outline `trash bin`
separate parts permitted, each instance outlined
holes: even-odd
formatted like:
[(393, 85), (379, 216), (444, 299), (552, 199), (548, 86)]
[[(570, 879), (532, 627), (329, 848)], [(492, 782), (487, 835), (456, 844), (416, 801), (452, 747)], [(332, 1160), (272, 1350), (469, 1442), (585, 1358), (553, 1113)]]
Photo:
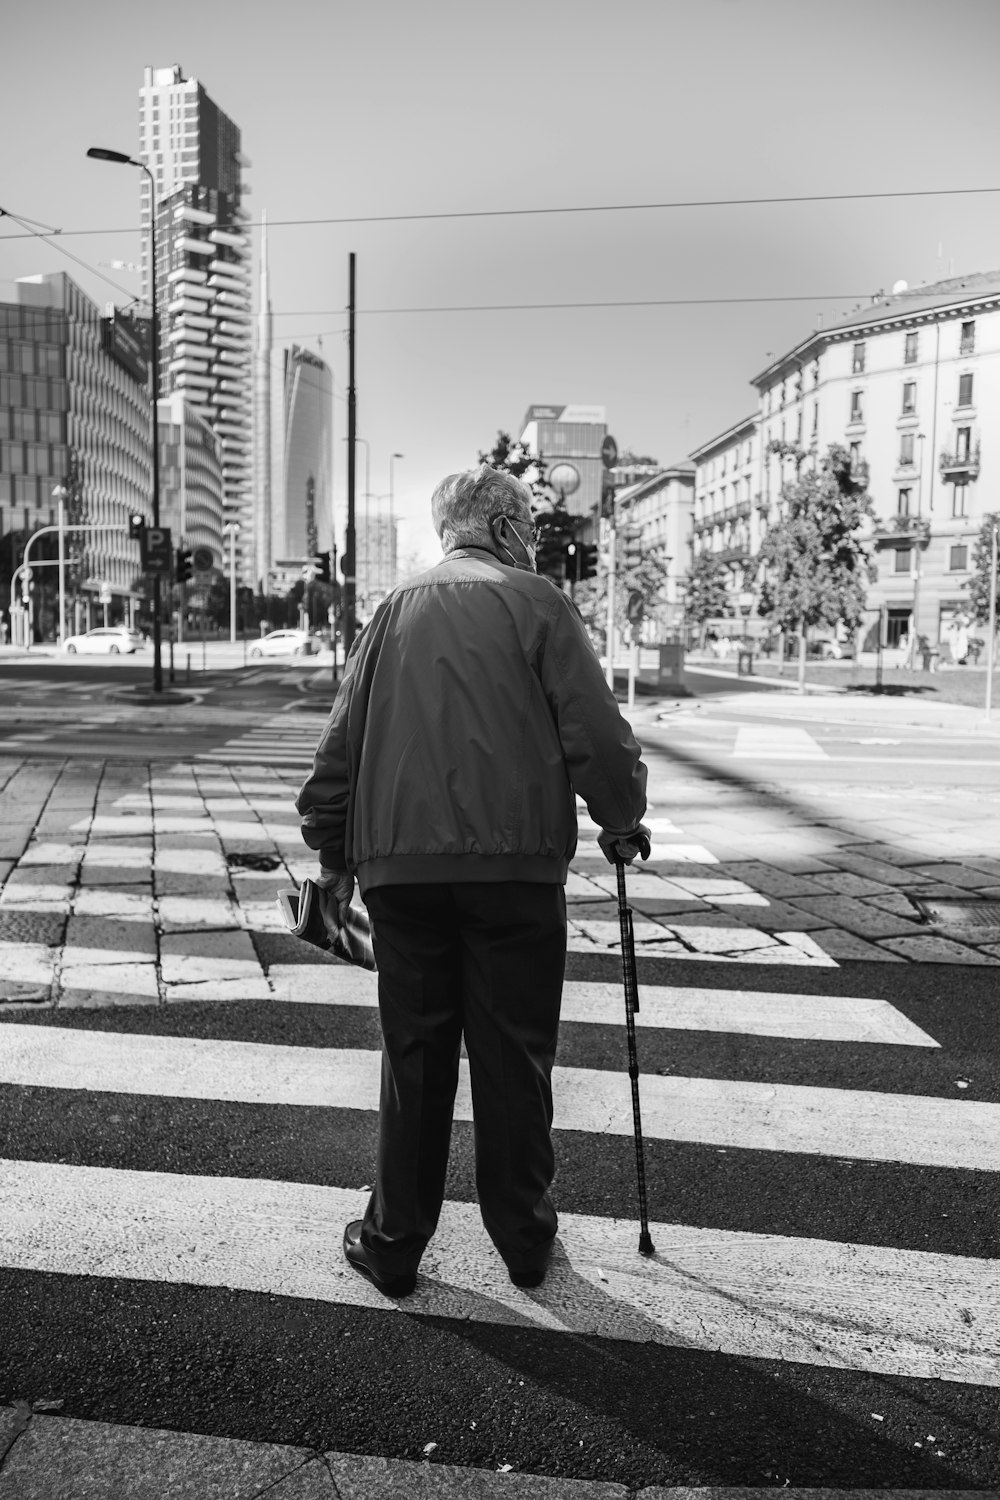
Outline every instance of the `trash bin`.
[(753, 651), (741, 649), (738, 654), (737, 665), (737, 676), (747, 676), (754, 675), (753, 670)]
[(678, 642), (658, 645), (659, 661), (657, 676), (657, 690), (662, 691), (671, 691), (684, 692), (684, 646)]

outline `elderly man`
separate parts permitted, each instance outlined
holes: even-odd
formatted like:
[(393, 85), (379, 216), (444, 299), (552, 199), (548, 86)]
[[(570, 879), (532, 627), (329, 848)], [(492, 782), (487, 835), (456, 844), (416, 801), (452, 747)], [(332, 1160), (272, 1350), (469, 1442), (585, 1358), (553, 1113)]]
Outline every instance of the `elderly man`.
[(356, 878), (371, 918), (383, 1043), (376, 1181), (364, 1218), (347, 1224), (343, 1248), (349, 1262), (387, 1296), (406, 1296), (441, 1213), (463, 1034), (471, 1078), (478, 1197), (484, 1223), (516, 1286), (537, 1286), (543, 1280), (558, 1220), (549, 1193), (554, 1173), (551, 1088), (566, 951), (565, 881), (577, 838), (575, 795), (579, 793), (602, 832), (599, 840), (609, 862), (649, 856), (644, 767), (631, 729), (621, 716), (575, 606), (549, 579), (536, 575), (531, 492), (510, 474), (484, 467), (445, 478), (433, 494), (432, 515), (445, 557), (436, 567), (394, 590), (354, 645), (309, 777), (297, 798), (305, 842), (320, 854), (321, 882), (346, 910)]

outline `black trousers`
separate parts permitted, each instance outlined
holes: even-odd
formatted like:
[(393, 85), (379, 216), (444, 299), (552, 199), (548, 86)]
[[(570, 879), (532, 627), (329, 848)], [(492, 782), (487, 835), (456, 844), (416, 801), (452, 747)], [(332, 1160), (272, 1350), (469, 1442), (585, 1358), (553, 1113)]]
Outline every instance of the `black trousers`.
[(555, 1055), (566, 948), (566, 906), (563, 886), (522, 882), (381, 886), (366, 893), (379, 976), (379, 1002), (383, 1040), (379, 1133), (375, 1185), (364, 1220), (361, 1242), (384, 1275), (414, 1271), (437, 1225), (443, 1199), (462, 1036), (466, 1043), (472, 1087), (477, 1187), (483, 1223), (510, 1269), (526, 1270), (546, 1255), (558, 1222), (549, 1194), (553, 1176), (551, 1073)]

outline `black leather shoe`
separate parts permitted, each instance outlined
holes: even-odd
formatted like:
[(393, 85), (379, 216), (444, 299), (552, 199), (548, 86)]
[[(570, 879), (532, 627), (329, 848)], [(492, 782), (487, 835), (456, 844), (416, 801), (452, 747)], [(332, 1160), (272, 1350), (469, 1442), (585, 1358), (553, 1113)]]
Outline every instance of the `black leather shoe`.
[(387, 1297), (400, 1298), (410, 1295), (415, 1289), (417, 1273), (413, 1272), (394, 1276), (382, 1276), (368, 1263), (368, 1253), (361, 1242), (361, 1234), (363, 1221), (359, 1219), (348, 1223), (344, 1231), (343, 1246), (345, 1257), (352, 1266), (371, 1281), (376, 1288)]
[(526, 1289), (535, 1288), (542, 1284), (545, 1278), (548, 1268), (547, 1263), (540, 1266), (528, 1269), (516, 1270), (508, 1268), (510, 1280), (515, 1286)]

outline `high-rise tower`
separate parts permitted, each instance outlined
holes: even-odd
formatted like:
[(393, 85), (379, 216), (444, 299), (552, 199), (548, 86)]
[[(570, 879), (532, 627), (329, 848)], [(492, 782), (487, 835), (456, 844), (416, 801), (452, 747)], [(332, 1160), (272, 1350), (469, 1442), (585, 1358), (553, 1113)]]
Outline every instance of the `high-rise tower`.
[[(162, 394), (178, 393), (209, 422), (222, 447), (225, 520), (241, 524), (237, 543), (241, 574), (247, 582), (253, 553), (253, 509), (251, 501), (251, 330), (249, 249), (242, 170), (250, 165), (241, 152), (240, 130), (213, 102), (197, 79), (184, 77), (180, 65), (167, 68), (146, 68), (140, 95), (141, 156), (156, 181), (157, 282)], [(150, 184), (143, 173), (141, 207), (144, 228), (148, 228), (151, 211)], [(148, 240), (143, 242), (143, 291), (149, 297)]]

